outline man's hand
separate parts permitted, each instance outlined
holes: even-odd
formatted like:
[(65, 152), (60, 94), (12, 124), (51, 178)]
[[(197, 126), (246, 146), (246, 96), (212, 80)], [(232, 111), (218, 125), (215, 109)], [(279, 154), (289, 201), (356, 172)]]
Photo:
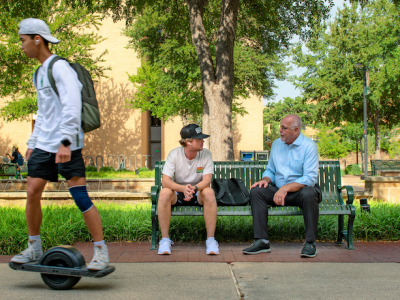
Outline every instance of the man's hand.
[(192, 199), (195, 192), (195, 187), (189, 184), (188, 183), (185, 187), (184, 193), (185, 199), (184, 197), (184, 201), (190, 201)]
[(279, 205), (284, 206), (285, 202), (285, 198), (287, 194), (287, 191), (285, 187), (283, 186), (275, 193), (273, 201), (274, 201), (276, 205)]
[(30, 160), (29, 159), (33, 151), (33, 149), (27, 149), (25, 157), (26, 157), (26, 160)]
[(268, 187), (269, 184), (268, 181), (263, 179), (263, 180), (260, 181), (255, 183), (250, 187), (253, 188), (257, 186), (260, 188), (263, 187), (265, 188)]
[(63, 163), (67, 162), (71, 160), (71, 151), (69, 146), (65, 147), (64, 145), (60, 145), (60, 147), (56, 155), (55, 163)]

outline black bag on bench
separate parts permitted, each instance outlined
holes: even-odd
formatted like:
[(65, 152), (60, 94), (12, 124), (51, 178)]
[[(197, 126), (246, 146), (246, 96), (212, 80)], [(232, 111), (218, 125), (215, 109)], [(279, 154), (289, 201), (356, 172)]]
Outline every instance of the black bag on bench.
[(250, 197), (249, 193), (242, 180), (236, 178), (226, 179), (219, 179), (215, 178), (212, 182), (212, 187), (215, 193), (216, 198), (218, 206), (242, 206), (246, 205), (249, 201)]

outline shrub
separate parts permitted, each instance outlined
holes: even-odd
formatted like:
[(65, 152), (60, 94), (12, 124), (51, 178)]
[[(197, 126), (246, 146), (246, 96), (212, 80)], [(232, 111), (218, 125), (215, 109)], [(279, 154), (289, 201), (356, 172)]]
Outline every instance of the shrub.
[(150, 170), (146, 167), (142, 167), (137, 169), (136, 170), (137, 173), (145, 171), (149, 171)]
[(107, 172), (114, 171), (116, 170), (112, 167), (107, 166), (105, 167), (100, 168), (100, 172)]
[(88, 172), (96, 172), (97, 170), (98, 169), (94, 166), (88, 165), (90, 166), (86, 166), (85, 171)]
[(352, 175), (358, 175), (362, 174), (362, 171), (358, 164), (350, 164), (352, 165), (348, 165), (345, 169), (345, 174)]

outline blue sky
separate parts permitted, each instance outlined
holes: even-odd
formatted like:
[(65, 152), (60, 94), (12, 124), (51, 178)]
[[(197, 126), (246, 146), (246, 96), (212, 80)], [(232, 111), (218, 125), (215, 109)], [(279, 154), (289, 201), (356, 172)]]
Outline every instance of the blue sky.
[[(283, 98), (288, 97), (295, 98), (296, 96), (300, 96), (300, 90), (295, 88), (290, 82), (286, 81), (277, 81), (274, 83), (278, 86), (274, 89), (275, 95), (276, 93), (275, 100), (275, 101), (279, 101), (285, 99)], [(331, 11), (331, 17), (332, 19), (335, 15), (338, 7), (342, 7), (344, 3), (349, 4), (349, 1), (339, 0), (334, 0), (335, 5)], [(293, 64), (291, 65), (293, 69), (292, 71), (288, 73), (289, 76), (296, 75), (300, 75), (304, 72), (305, 68), (298, 68), (294, 65)], [(263, 105), (264, 105), (268, 102), (265, 98), (263, 101)], [(297, 37), (293, 39), (294, 42), (299, 41)]]

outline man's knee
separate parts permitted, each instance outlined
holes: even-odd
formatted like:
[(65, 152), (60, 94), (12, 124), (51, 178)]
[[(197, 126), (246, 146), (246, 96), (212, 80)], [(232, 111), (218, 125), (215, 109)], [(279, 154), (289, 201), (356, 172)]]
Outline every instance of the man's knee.
[(215, 191), (211, 188), (208, 187), (199, 192), (200, 194), (201, 192), (201, 198), (204, 206), (205, 205), (212, 205), (216, 204)]
[(303, 203), (311, 203), (315, 202), (318, 203), (318, 194), (315, 188), (311, 186), (305, 186), (305, 187), (301, 189), (301, 197), (303, 201)]
[(275, 193), (274, 187), (270, 186), (267, 186), (267, 188), (261, 187), (261, 188), (257, 186), (257, 187), (252, 188), (250, 191), (250, 202), (258, 201), (264, 199), (264, 200), (268, 200), (269, 198), (273, 199), (273, 196)]
[(79, 209), (80, 209), (82, 213), (84, 213), (90, 210), (93, 206), (93, 204), (88, 194), (86, 186), (73, 186), (69, 188), (70, 193)]
[(159, 205), (166, 204), (171, 204), (171, 200), (174, 193), (175, 192), (168, 188), (163, 188), (160, 193), (159, 197), (158, 202)]

